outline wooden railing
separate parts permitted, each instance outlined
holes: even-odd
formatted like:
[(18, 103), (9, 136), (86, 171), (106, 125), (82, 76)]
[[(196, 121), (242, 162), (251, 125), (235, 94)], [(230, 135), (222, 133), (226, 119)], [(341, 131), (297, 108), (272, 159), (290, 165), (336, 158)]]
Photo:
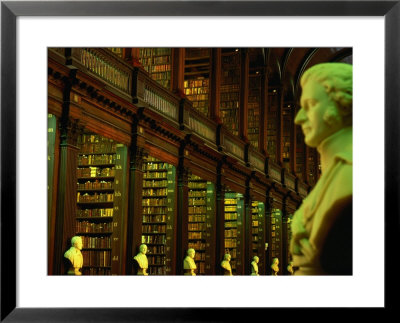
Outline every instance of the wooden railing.
[(288, 188), (293, 191), (296, 191), (296, 177), (292, 174), (289, 173), (285, 171), (284, 174), (284, 182), (287, 188)]
[(252, 167), (263, 173), (265, 173), (265, 165), (266, 167), (265, 158), (266, 160), (265, 156), (249, 147), (248, 156), (248, 161)]
[(150, 78), (148, 74), (143, 70), (138, 68), (133, 68), (133, 82), (132, 95), (134, 100), (133, 103), (137, 104), (139, 107), (144, 106), (156, 111), (168, 117), (178, 123), (180, 98), (174, 95), (158, 83)]
[(282, 183), (282, 169), (280, 166), (269, 160), (268, 163), (268, 176), (273, 180), (279, 183)]

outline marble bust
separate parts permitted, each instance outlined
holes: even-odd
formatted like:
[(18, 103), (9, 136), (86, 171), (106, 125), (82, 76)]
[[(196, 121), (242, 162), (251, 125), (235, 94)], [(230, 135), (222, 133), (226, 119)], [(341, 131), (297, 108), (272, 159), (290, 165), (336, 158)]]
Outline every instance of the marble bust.
[(259, 276), (258, 269), (259, 258), (256, 256), (254, 256), (252, 261), (251, 264), (251, 275)]
[(271, 266), (272, 271), (272, 275), (277, 276), (277, 275), (279, 271), (279, 259), (277, 258), (273, 258)]
[(148, 267), (148, 260), (146, 255), (147, 251), (147, 245), (145, 244), (141, 244), (139, 248), (139, 252), (134, 258), (135, 262), (136, 260), (138, 270), (137, 271), (137, 275), (148, 275), (147, 271)]
[(226, 253), (222, 262), (221, 261), (221, 266), (223, 270), (223, 275), (233, 276), (232, 275), (232, 271), (230, 263), (231, 257), (231, 255), (227, 253)]
[(184, 259), (184, 263), (183, 265), (184, 271), (184, 275), (189, 275), (194, 276), (196, 275), (194, 271), (195, 271), (197, 267), (194, 261), (195, 254), (195, 250), (191, 248), (187, 250), (187, 255)]
[(304, 199), (299, 209), (295, 212), (291, 226), (292, 232), (292, 239), (290, 243), (290, 251), (293, 257), (293, 264), (297, 269), (294, 275), (352, 275), (352, 269), (352, 100), (352, 65), (344, 63), (324, 63), (315, 65), (307, 70), (303, 75), (300, 82), (302, 89), (300, 101), (300, 109), (295, 118), (295, 123), (301, 127), (306, 145), (317, 149), (320, 155), (321, 165), (321, 176), (309, 195)]
[(82, 268), (83, 264), (83, 257), (81, 252), (83, 245), (82, 238), (79, 236), (75, 236), (71, 238), (71, 248), (64, 253), (64, 258), (68, 260), (69, 267), (67, 273), (69, 275), (82, 275), (81, 271), (79, 270)]

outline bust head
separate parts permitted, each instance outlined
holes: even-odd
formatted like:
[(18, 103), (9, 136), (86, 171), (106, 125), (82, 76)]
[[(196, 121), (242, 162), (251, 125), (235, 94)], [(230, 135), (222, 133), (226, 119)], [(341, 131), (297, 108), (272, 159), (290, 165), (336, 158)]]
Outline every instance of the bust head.
[(298, 112), (295, 119), (295, 123), (301, 126), (305, 137), (305, 141), (308, 146), (315, 148), (325, 139), (332, 135), (343, 128), (348, 127), (352, 125), (352, 65), (344, 63), (324, 63), (315, 65), (307, 70), (303, 75), (300, 82), (302, 89), (300, 104), (301, 108)]
[(277, 258), (273, 258), (272, 263), (274, 265), (278, 265), (279, 263), (279, 259)]
[(258, 265), (259, 259), (259, 257), (258, 256), (254, 256), (253, 258), (253, 262), (254, 260)]
[(147, 245), (145, 244), (141, 244), (139, 248), (139, 251), (140, 253), (145, 255), (147, 252)]
[(79, 250), (81, 250), (83, 246), (82, 238), (79, 236), (75, 236), (71, 238), (71, 246), (77, 248)]
[(192, 248), (191, 248), (187, 250), (187, 256), (189, 256), (189, 257), (194, 259), (195, 254), (195, 250)]
[(224, 260), (226, 261), (230, 261), (231, 259), (231, 255), (227, 253), (224, 255)]

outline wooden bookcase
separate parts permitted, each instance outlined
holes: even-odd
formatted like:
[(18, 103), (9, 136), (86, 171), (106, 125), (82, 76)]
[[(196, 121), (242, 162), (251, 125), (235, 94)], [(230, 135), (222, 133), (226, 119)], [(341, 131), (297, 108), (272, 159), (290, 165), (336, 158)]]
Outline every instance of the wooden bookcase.
[(243, 195), (239, 193), (229, 191), (225, 192), (224, 209), (224, 243), (225, 253), (229, 253), (231, 256), (231, 262), (232, 274), (235, 274), (237, 271), (237, 267), (241, 265), (242, 261), (242, 254), (240, 246), (242, 234), (243, 225), (244, 207), (244, 202)]
[(77, 168), (77, 201), (76, 224), (76, 235), (82, 236), (83, 244), (82, 254), (84, 261), (82, 271), (83, 275), (108, 275), (120, 273), (121, 249), (121, 231), (123, 208), (124, 191), (127, 150), (125, 146), (117, 143), (110, 139), (94, 134), (85, 133), (79, 136), (78, 141), (79, 148)]
[(248, 107), (248, 138), (252, 146), (258, 149), (259, 145), (259, 136), (260, 128), (259, 130), (260, 120), (260, 111), (261, 89), (261, 75), (257, 72), (249, 75), (249, 84)]
[(267, 122), (267, 150), (270, 160), (277, 162), (278, 160), (277, 151), (277, 147), (279, 144), (278, 139), (277, 141), (279, 118), (281, 117), (278, 115), (279, 107), (279, 91), (275, 88), (270, 88), (268, 91), (268, 110), (267, 115), (268, 113)]
[(140, 48), (139, 53), (139, 62), (143, 65), (144, 69), (148, 72), (151, 78), (166, 88), (170, 90), (171, 88), (171, 72), (172, 52), (172, 48)]
[(282, 211), (276, 208), (272, 208), (270, 215), (270, 254), (270, 264), (272, 264), (272, 259), (276, 257), (279, 259), (279, 265), (280, 269), (279, 274), (283, 273), (282, 272), (282, 265), (283, 261), (282, 248)]
[(240, 93), (240, 85), (241, 69), (240, 64), (241, 56), (239, 50), (224, 49), (222, 50), (221, 65), (221, 76), (220, 99), (220, 116), (225, 127), (233, 134), (237, 136), (239, 128), (239, 115)]
[(143, 210), (142, 233), (142, 243), (146, 244), (148, 248), (147, 256), (149, 266), (148, 271), (149, 275), (166, 275), (171, 273), (173, 234), (173, 228), (174, 214), (173, 210), (174, 200), (174, 186), (176, 175), (176, 171), (174, 166), (150, 156), (146, 158), (143, 164), (143, 197), (142, 202)]
[(262, 242), (262, 237), (264, 233), (263, 227), (264, 225), (265, 211), (265, 207), (264, 203), (257, 201), (252, 201), (251, 208), (251, 212), (252, 216), (251, 223), (252, 251), (251, 258), (255, 256), (261, 257), (260, 253), (264, 250)]
[(185, 61), (184, 84), (184, 92), (189, 100), (192, 102), (194, 108), (205, 116), (209, 116), (209, 104), (210, 82), (210, 66), (211, 48), (185, 48)]
[(189, 175), (189, 186), (188, 221), (188, 249), (192, 248), (196, 250), (195, 259), (197, 267), (197, 274), (202, 275), (207, 274), (211, 269), (210, 256), (214, 249), (210, 242), (210, 238), (213, 230), (212, 223), (215, 211), (214, 197), (215, 191), (214, 183), (205, 180), (195, 175)]

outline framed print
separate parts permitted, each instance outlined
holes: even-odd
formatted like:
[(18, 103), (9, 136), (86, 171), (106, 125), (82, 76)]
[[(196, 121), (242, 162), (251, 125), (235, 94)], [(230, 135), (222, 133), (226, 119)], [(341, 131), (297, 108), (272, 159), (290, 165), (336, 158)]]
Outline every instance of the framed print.
[[(391, 308), (393, 304), (389, 292), (395, 285), (387, 282), (396, 279), (391, 260), (397, 254), (391, 241), (398, 228), (398, 164), (399, 57), (400, 1), (261, 1), (1, 1), (1, 320), (6, 322), (33, 321), (69, 322), (182, 321), (235, 321), (241, 312), (266, 316), (271, 308)], [(295, 174), (287, 175), (282, 168), (273, 169), (257, 150), (228, 134), (198, 113), (184, 114), (184, 105), (176, 93), (164, 89), (154, 92), (164, 80), (146, 80), (139, 68), (131, 79), (130, 67), (118, 60), (123, 48), (195, 48), (199, 46), (214, 48), (257, 47), (307, 47), (310, 52), (318, 47), (350, 48), (356, 73), (354, 79), (357, 110), (355, 149), (356, 168), (354, 186), (357, 193), (354, 221), (354, 271), (352, 276), (308, 279), (284, 277), (234, 277), (230, 280), (199, 275), (188, 283), (187, 277), (152, 277), (151, 281), (134, 276), (127, 265), (118, 262), (119, 256), (109, 245), (119, 243), (118, 238), (131, 239), (125, 252), (132, 258), (135, 254), (133, 236), (124, 237), (118, 212), (134, 205), (124, 193), (124, 172), (134, 175), (141, 166), (146, 175), (138, 175), (144, 186), (130, 188), (144, 196), (139, 209), (145, 208), (142, 243), (150, 245), (174, 227), (168, 212), (177, 206), (178, 220), (188, 201), (180, 200), (171, 205), (173, 191), (183, 190), (186, 179), (193, 191), (187, 195), (190, 201), (212, 199), (216, 190), (212, 173), (203, 172), (204, 180), (189, 172), (183, 176), (186, 165), (182, 160), (194, 160), (199, 146), (204, 147), (202, 154), (213, 157), (221, 149), (228, 152), (225, 161), (241, 158), (254, 167), (249, 178), (258, 172), (267, 173), (278, 183), (283, 178), (293, 193), (283, 194), (286, 200), (307, 194), (307, 187), (299, 187)], [(98, 259), (92, 267), (109, 277), (68, 277), (49, 268), (62, 265), (47, 255), (48, 224), (63, 232), (63, 222), (47, 223), (47, 191), (54, 179), (48, 177), (47, 168), (55, 166), (37, 156), (62, 153), (62, 149), (49, 152), (46, 142), (51, 141), (60, 145), (60, 128), (76, 129), (70, 124), (58, 125), (55, 118), (44, 109), (49, 104), (47, 91), (52, 91), (52, 100), (84, 105), (79, 91), (96, 101), (96, 105), (108, 107), (114, 111), (111, 119), (104, 122), (103, 137), (93, 135), (100, 129), (102, 117), (87, 106), (84, 113), (74, 111), (77, 127), (93, 130), (74, 141), (75, 167), (80, 164), (76, 178), (57, 178), (61, 188), (78, 183), (76, 203), (83, 205), (77, 212), (83, 217), (76, 224), (85, 245), (91, 245), (96, 252), (84, 250), (86, 256)], [(174, 141), (182, 144), (182, 151), (177, 150), (177, 159), (171, 153), (165, 162), (156, 149), (134, 151), (144, 164), (128, 163), (131, 135), (143, 143), (147, 140), (140, 125), (132, 131), (123, 120), (152, 118), (157, 122), (148, 121), (149, 127), (168, 141), (170, 152), (175, 150)], [(240, 178), (228, 183), (239, 190), (224, 197), (237, 204), (226, 206), (233, 215), (228, 226), (238, 225), (237, 235), (251, 235), (238, 227), (252, 213), (244, 208), (246, 191), (240, 192)], [(70, 57), (64, 69), (80, 77), (77, 92), (58, 91), (48, 85), (47, 76), (51, 75), (53, 84), (65, 81), (60, 71), (47, 64), (50, 55), (55, 61)], [(287, 247), (281, 242), (290, 222), (282, 215), (278, 220), (271, 216), (271, 241), (255, 241), (261, 251), (269, 245), (274, 257)], [(207, 228), (207, 217), (212, 217), (211, 207), (202, 209), (200, 204), (193, 204), (188, 225), (192, 232), (190, 238), (200, 245), (202, 225)], [(142, 53), (141, 59), (159, 63), (151, 71), (164, 74), (169, 59), (164, 52), (157, 55)], [(170, 263), (169, 248), (184, 248), (174, 245), (147, 247), (155, 260), (152, 270), (158, 271), (160, 253)], [(78, 65), (106, 81), (111, 100), (102, 96), (100, 83), (79, 74)], [(201, 79), (182, 95), (203, 98), (209, 80)], [(192, 69), (182, 70), (163, 85), (171, 88), (185, 73), (198, 73), (199, 64)], [(100, 191), (100, 208), (86, 207), (93, 195), (86, 192)], [(129, 97), (135, 95), (131, 110), (124, 107), (118, 98)], [(116, 142), (113, 120), (120, 123), (121, 142)], [(201, 140), (193, 141), (187, 129), (192, 129)], [(128, 219), (124, 225), (136, 228), (137, 223)], [(165, 178), (165, 182), (159, 187), (151, 183)], [(68, 158), (58, 158), (59, 163), (71, 163)], [(179, 51), (175, 49), (174, 59), (180, 61)], [(235, 72), (224, 75), (231, 80), (235, 78)], [(213, 149), (212, 141), (219, 141), (218, 149)], [(113, 221), (106, 218), (111, 212), (115, 212)], [(200, 111), (203, 99), (195, 101)], [(121, 232), (110, 239), (106, 234)], [(86, 220), (89, 215), (102, 220)], [(264, 223), (261, 217), (252, 223)], [(176, 183), (171, 179), (181, 173)], [(157, 219), (149, 214), (158, 211)], [(110, 275), (122, 271), (127, 275)], [(203, 250), (214, 247), (204, 244)]]

